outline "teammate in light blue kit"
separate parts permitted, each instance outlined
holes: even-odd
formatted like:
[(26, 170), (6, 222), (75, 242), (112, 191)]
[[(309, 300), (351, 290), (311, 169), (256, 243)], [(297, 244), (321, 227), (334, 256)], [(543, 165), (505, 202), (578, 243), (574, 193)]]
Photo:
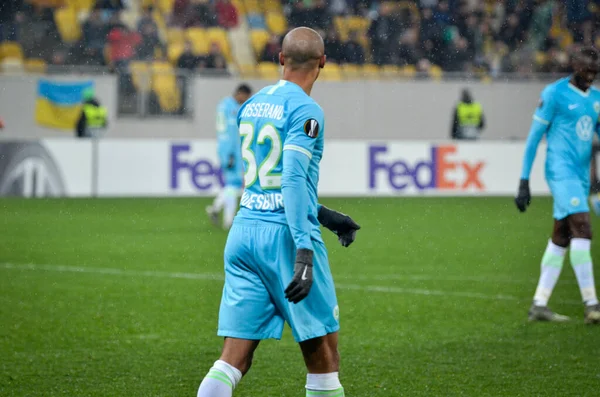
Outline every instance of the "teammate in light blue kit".
[(214, 224), (218, 224), (219, 213), (223, 210), (223, 217), (222, 224), (224, 229), (228, 230), (231, 226), (237, 207), (237, 201), (243, 187), (243, 164), (240, 151), (240, 138), (237, 123), (237, 115), (240, 107), (250, 96), (252, 92), (250, 87), (246, 84), (241, 84), (236, 89), (233, 95), (222, 100), (218, 105), (216, 123), (218, 143), (218, 155), (224, 181), (224, 187), (215, 198), (212, 205), (206, 208), (207, 213)]
[(547, 138), (547, 151), (545, 175), (554, 200), (554, 230), (542, 259), (540, 278), (529, 313), (529, 321), (566, 321), (570, 318), (555, 313), (548, 308), (547, 304), (561, 271), (566, 250), (570, 246), (570, 258), (581, 292), (585, 306), (584, 321), (590, 324), (600, 323), (600, 306), (596, 295), (590, 246), (592, 236), (587, 198), (590, 190), (590, 167), (593, 137), (598, 128), (600, 109), (600, 91), (591, 86), (600, 68), (598, 51), (593, 48), (585, 48), (575, 55), (573, 64), (574, 74), (549, 85), (543, 90), (540, 102), (534, 116), (526, 146), (519, 191), (515, 201), (519, 210), (524, 213), (531, 200), (529, 178), (539, 142), (545, 134)]
[(225, 337), (223, 351), (200, 385), (197, 397), (230, 397), (241, 378), (250, 368), (253, 353), (261, 340), (281, 337), (285, 321), (290, 325), (294, 338), (300, 345), (308, 371), (306, 389), (306, 396), (333, 397), (345, 396), (338, 376), (339, 358), (337, 350), (339, 314), (334, 285), (329, 267), (327, 252), (321, 237), (320, 224), (336, 233), (342, 245), (347, 246), (353, 242), (359, 226), (350, 217), (317, 204), (317, 188), (324, 143), (324, 116), (321, 107), (309, 96), (313, 85), (325, 63), (324, 46), (321, 36), (310, 28), (297, 28), (287, 34), (283, 42), (280, 62), (283, 67), (283, 80), (260, 91), (241, 107), (238, 117), (240, 134), (242, 138), (241, 151), (245, 167), (245, 190), (225, 247), (225, 282), (219, 316), (218, 335)]

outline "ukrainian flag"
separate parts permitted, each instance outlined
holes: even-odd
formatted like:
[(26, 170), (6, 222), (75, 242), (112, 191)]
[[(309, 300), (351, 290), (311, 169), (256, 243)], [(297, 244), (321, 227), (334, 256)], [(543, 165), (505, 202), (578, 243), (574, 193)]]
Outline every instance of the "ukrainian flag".
[(55, 82), (44, 79), (39, 79), (38, 85), (35, 115), (36, 122), (41, 125), (47, 127), (73, 130), (80, 116), (82, 105), (83, 93), (85, 90), (93, 88), (93, 81), (75, 82)]

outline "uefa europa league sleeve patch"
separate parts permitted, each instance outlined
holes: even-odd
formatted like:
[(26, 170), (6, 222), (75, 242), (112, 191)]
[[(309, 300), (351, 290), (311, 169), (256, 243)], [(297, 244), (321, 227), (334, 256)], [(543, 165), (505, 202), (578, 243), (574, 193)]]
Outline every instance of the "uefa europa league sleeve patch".
[(308, 137), (312, 138), (316, 138), (318, 136), (319, 132), (319, 126), (318, 122), (314, 119), (308, 119), (304, 124), (304, 131)]

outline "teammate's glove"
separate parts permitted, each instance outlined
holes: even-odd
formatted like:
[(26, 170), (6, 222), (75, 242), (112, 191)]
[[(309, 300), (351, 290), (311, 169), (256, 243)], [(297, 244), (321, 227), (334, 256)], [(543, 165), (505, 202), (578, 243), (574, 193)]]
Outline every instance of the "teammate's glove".
[(308, 294), (311, 288), (313, 281), (313, 251), (308, 249), (298, 249), (296, 253), (296, 258), (294, 268), (294, 275), (290, 283), (284, 292), (287, 300), (295, 304), (296, 304), (305, 298)]
[(517, 197), (515, 199), (515, 203), (520, 212), (525, 212), (527, 208), (531, 202), (531, 197), (529, 185), (529, 181), (525, 179), (521, 179), (520, 182), (518, 193)]
[(230, 170), (234, 168), (235, 164), (235, 157), (232, 155), (231, 155), (227, 164), (227, 169)]
[(337, 235), (342, 246), (347, 247), (355, 240), (356, 235), (356, 231), (360, 229), (360, 225), (359, 225), (347, 215), (330, 209), (322, 205), (318, 214), (318, 219), (319, 223), (330, 230)]

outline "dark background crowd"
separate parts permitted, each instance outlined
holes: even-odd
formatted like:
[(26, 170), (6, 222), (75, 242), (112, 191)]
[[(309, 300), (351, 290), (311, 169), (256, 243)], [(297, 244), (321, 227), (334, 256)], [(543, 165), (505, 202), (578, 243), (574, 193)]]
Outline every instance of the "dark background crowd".
[[(243, 18), (250, 30), (266, 30), (269, 36), (256, 52), (257, 62), (276, 62), (281, 40), (286, 30), (299, 25), (307, 25), (319, 30), (325, 38), (329, 61), (340, 63), (408, 66), (424, 71), (435, 65), (448, 72), (483, 71), (492, 75), (507, 72), (526, 73), (537, 72), (563, 73), (568, 71), (569, 50), (581, 44), (600, 44), (600, 0), (407, 0), (380, 2), (369, 0), (283, 0), (279, 9), (285, 20), (285, 30), (273, 31), (265, 21), (268, 10), (254, 9), (240, 10), (247, 0), (172, 0), (170, 9), (161, 9), (162, 0), (81, 0), (90, 6), (82, 20), (79, 12), (70, 13), (64, 9), (78, 4), (78, 0), (3, 0), (0, 4), (0, 41), (18, 41), (26, 58), (41, 59), (49, 65), (109, 66), (114, 70), (125, 68), (132, 60), (151, 61), (169, 61), (175, 66), (193, 71), (205, 69), (227, 69), (227, 62), (221, 42), (209, 42), (207, 51), (199, 52), (187, 38), (174, 45), (168, 34), (171, 29), (210, 28), (236, 29)], [(358, 25), (342, 31), (338, 22), (345, 19), (359, 21)], [(80, 35), (69, 30), (70, 21), (79, 24)], [(134, 8), (138, 10), (132, 22), (130, 11)]]

